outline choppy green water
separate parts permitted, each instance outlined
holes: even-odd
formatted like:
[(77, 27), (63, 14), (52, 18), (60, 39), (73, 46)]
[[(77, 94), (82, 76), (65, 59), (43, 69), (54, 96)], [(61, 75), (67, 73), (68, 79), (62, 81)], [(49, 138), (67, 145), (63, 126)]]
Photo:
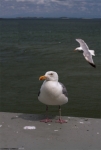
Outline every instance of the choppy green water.
[[(40, 103), (37, 98), (37, 94), (42, 83), (38, 79), (40, 75), (44, 75), (45, 72), (51, 70), (56, 71), (59, 75), (59, 80), (64, 83), (67, 88), (68, 92), (69, 102), (62, 107), (62, 115), (72, 116), (91, 117), (101, 117), (101, 20), (57, 20), (53, 19), (47, 20), (0, 20), (0, 45), (1, 77), (1, 88), (0, 111), (28, 113), (44, 113), (45, 109), (45, 105)], [(96, 55), (93, 59), (97, 67), (96, 69), (91, 66), (86, 62), (81, 53), (75, 52), (74, 53), (74, 49), (80, 45), (75, 41), (76, 38), (80, 38), (84, 39), (87, 43), (90, 49), (94, 49)], [(58, 115), (58, 106), (50, 106), (49, 108), (50, 114)]]

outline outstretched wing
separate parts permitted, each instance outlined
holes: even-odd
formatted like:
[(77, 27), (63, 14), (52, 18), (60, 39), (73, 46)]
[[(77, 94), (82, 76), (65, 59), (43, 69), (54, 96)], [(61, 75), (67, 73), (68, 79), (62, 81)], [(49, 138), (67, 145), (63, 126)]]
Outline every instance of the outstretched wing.
[(91, 54), (87, 54), (83, 53), (84, 56), (88, 63), (92, 66), (96, 68), (96, 66), (93, 61), (92, 56)]
[(85, 52), (88, 52), (89, 48), (85, 42), (81, 39), (76, 39), (77, 43), (78, 41), (80, 45), (81, 48), (82, 46), (82, 50)]

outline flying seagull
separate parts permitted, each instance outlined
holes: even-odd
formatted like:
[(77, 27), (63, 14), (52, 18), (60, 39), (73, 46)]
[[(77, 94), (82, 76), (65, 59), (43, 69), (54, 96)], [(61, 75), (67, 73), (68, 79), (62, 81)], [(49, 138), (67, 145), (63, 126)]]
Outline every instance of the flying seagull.
[(76, 39), (77, 43), (78, 41), (80, 45), (80, 47), (78, 47), (74, 50), (83, 51), (83, 54), (88, 63), (92, 66), (96, 68), (96, 66), (93, 61), (92, 56), (95, 56), (95, 54), (94, 50), (89, 50), (89, 49), (86, 43), (81, 39)]
[[(61, 117), (61, 105), (62, 105), (68, 102), (67, 92), (66, 88), (62, 83), (58, 82), (58, 74), (56, 72), (52, 71), (49, 71), (45, 73), (46, 74), (42, 76), (38, 79), (41, 80), (45, 80), (42, 85), (38, 94), (38, 100), (46, 105), (46, 112), (48, 112), (48, 105), (58, 105), (59, 107), (59, 118), (56, 122), (60, 123), (64, 123), (68, 121), (65, 120), (62, 120)], [(40, 121), (42, 122), (46, 122), (44, 123), (51, 122), (53, 121), (47, 118), (43, 120)]]

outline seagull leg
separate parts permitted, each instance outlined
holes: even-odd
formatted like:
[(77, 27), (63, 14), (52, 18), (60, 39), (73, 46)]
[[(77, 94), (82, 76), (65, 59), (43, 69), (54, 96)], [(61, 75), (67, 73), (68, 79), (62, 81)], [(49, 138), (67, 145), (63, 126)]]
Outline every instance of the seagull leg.
[(66, 120), (62, 120), (61, 117), (61, 106), (59, 104), (59, 119), (55, 122), (63, 124), (61, 123), (67, 123), (67, 121)]
[(52, 122), (52, 120), (50, 119), (48, 119), (47, 115), (48, 117), (48, 106), (46, 104), (46, 119), (41, 120), (40, 122), (46, 122), (44, 123)]

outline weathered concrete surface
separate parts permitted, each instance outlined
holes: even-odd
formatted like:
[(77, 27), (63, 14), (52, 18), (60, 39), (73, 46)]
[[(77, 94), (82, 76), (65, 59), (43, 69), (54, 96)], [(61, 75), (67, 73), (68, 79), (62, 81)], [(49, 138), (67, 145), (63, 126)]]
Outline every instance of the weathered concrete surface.
[[(101, 150), (101, 119), (86, 118), (68, 117), (64, 117), (62, 118), (68, 120), (68, 122), (63, 124), (55, 123), (57, 117), (53, 117), (53, 122), (49, 123), (44, 123), (39, 121), (45, 116), (29, 114), (8, 113), (1, 112), (0, 115), (0, 150), (3, 148), (15, 148), (21, 150)], [(33, 129), (24, 129), (25, 126), (34, 126)]]

